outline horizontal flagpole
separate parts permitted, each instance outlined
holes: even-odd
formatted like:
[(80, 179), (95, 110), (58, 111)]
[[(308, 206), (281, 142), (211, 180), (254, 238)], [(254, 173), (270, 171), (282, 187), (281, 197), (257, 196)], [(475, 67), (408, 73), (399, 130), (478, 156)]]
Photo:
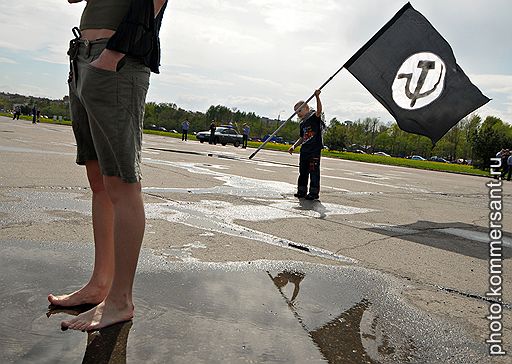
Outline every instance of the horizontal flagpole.
[[(297, 112), (295, 110), (294, 113), (279, 126), (264, 142), (264, 143), (259, 146), (249, 157), (249, 159), (252, 159), (259, 151), (261, 149), (283, 128), (285, 124), (289, 121), (295, 116)], [(339, 68), (336, 72), (323, 83), (317, 90), (322, 90), (345, 66), (344, 64), (343, 66)], [(308, 103), (315, 95), (315, 93), (313, 93), (301, 106), (296, 109), (298, 110)]]

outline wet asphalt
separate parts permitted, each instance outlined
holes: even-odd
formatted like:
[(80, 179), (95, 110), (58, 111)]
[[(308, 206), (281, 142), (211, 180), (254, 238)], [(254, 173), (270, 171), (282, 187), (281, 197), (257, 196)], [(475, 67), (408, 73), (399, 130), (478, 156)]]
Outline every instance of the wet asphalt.
[[(70, 127), (42, 124), (34, 126), (0, 117), (0, 320), (0, 362), (40, 363), (244, 363), (470, 363), (501, 362), (489, 358), (483, 338), (485, 334), (486, 243), (485, 179), (327, 159), (323, 159), (321, 201), (298, 201), (292, 197), (297, 174), (296, 156), (262, 150), (253, 161), (246, 158), (251, 152), (231, 147), (212, 146), (146, 135), (143, 155), (144, 193), (147, 221), (145, 239), (134, 288), (136, 319), (92, 333), (60, 332), (59, 321), (85, 308), (63, 309), (47, 306), (46, 294), (76, 290), (89, 276), (93, 254), (90, 227), (90, 194), (83, 169), (74, 165), (74, 144)], [(511, 219), (505, 213), (505, 267), (509, 267), (512, 240), (507, 228)], [(510, 194), (506, 192), (504, 206), (511, 208)], [(504, 278), (507, 290), (511, 278), (508, 272)], [(509, 310), (504, 324), (509, 335)]]
[(430, 316), (403, 302), (399, 295), (400, 283), (377, 272), (353, 266), (318, 265), (298, 262), (262, 261), (229, 263), (171, 262), (145, 249), (141, 257), (135, 290), (136, 319), (91, 333), (59, 331), (59, 322), (89, 307), (61, 308), (47, 305), (44, 298), (48, 292), (77, 289), (88, 276), (93, 257), (93, 250), (86, 245), (21, 241), (1, 241), (0, 263), (2, 279), (0, 339), (2, 343), (1, 361), (21, 363), (96, 363), (100, 362), (209, 363), (213, 362), (348, 363), (411, 363), (444, 361), (465, 362), (469, 359), (482, 360), (483, 347), (477, 343), (470, 343), (461, 328)]

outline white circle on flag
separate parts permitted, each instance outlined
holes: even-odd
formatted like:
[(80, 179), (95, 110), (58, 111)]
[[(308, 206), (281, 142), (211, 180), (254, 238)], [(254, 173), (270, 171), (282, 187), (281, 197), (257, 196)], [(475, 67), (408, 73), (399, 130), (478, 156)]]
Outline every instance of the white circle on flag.
[(440, 96), (444, 88), (446, 71), (446, 67), (442, 59), (433, 53), (427, 52), (421, 52), (413, 55), (405, 60), (399, 69), (394, 79), (392, 86), (392, 95), (393, 99), (398, 106), (404, 109), (413, 110), (421, 108), (431, 103)]

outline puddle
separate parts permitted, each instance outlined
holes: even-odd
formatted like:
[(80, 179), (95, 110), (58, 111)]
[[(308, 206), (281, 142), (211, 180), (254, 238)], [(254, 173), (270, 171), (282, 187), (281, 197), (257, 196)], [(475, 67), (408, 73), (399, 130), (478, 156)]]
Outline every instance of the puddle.
[[(198, 202), (186, 201), (186, 194), (183, 201), (177, 201), (165, 200), (161, 203), (145, 203), (146, 217), (150, 219), (157, 219), (201, 229), (207, 232), (222, 234), (238, 238), (244, 238), (282, 247), (288, 249), (298, 249), (307, 254), (334, 260), (355, 263), (355, 260), (315, 246), (294, 242), (283, 238), (245, 227), (235, 221), (264, 221), (295, 218), (318, 218), (322, 219), (332, 215), (349, 215), (367, 213), (374, 210), (319, 202), (321, 201), (300, 201), (298, 204), (296, 199), (245, 198), (245, 204), (233, 204), (229, 202), (214, 200), (202, 200)], [(17, 189), (4, 192), (4, 196), (11, 199), (0, 204), (0, 226), (5, 226), (24, 223), (61, 221), (67, 218), (62, 212), (73, 212), (90, 216), (90, 200), (81, 199), (82, 194), (73, 192), (59, 192), (37, 191), (26, 189)], [(152, 189), (143, 189), (147, 192)]]
[(98, 363), (102, 358), (111, 363), (139, 362), (208, 363), (270, 362), (291, 363), (413, 363), (438, 362), (463, 363), (485, 362), (485, 346), (471, 340), (461, 329), (413, 308), (402, 301), (399, 294), (400, 283), (377, 272), (357, 267), (324, 266), (295, 262), (264, 261), (231, 263), (172, 263), (148, 250), (142, 250), (134, 291), (137, 318), (131, 323), (120, 324), (94, 333), (60, 331), (59, 322), (77, 311), (48, 310), (46, 293), (74, 289), (87, 277), (93, 254), (91, 247), (80, 244), (52, 244), (23, 241), (0, 241), (0, 303), (2, 307), (0, 333), (2, 344), (0, 362)]
[(172, 162), (146, 158), (145, 162), (151, 164), (165, 165), (170, 167), (184, 169), (191, 173), (211, 176), (216, 179), (223, 182), (223, 185), (209, 188), (162, 188), (144, 187), (143, 191), (149, 193), (168, 193), (172, 192), (181, 193), (208, 194), (219, 194), (246, 197), (271, 198), (271, 199), (280, 198), (284, 195), (288, 194), (290, 195), (294, 193), (296, 186), (289, 183), (269, 180), (263, 180), (234, 175), (222, 172), (222, 170), (229, 169), (225, 166), (209, 164)]

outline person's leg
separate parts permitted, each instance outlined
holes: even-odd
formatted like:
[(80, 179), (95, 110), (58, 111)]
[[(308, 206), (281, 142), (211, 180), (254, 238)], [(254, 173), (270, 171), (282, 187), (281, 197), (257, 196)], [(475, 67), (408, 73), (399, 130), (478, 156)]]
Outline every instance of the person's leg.
[(188, 130), (186, 130), (185, 133), (185, 141), (189, 140), (188, 139)]
[(318, 199), (320, 190), (320, 157), (315, 157), (310, 159), (308, 163), (309, 167), (310, 184), (309, 193), (305, 198), (311, 200)]
[(511, 179), (512, 171), (512, 166), (508, 165), (507, 180), (508, 181), (512, 180)]
[(297, 185), (298, 185), (297, 192), (294, 196), (299, 198), (304, 197), (306, 196), (309, 176), (308, 166), (307, 159), (301, 156), (300, 155), (299, 164), (299, 173)]
[(507, 159), (502, 160), (502, 170), (501, 177), (502, 179), (506, 177), (504, 176), (507, 174), (509, 167), (507, 163)]
[(57, 295), (50, 294), (48, 297), (49, 302), (55, 305), (64, 306), (72, 306), (84, 304), (97, 304), (103, 301), (109, 291), (111, 285), (114, 272), (114, 222), (113, 207), (104, 185), (97, 160), (86, 162), (87, 175), (92, 192), (92, 216), (93, 232), (95, 248), (95, 255), (93, 273), (88, 283), (78, 290), (69, 294)]
[(131, 319), (133, 314), (132, 286), (140, 248), (144, 232), (145, 220), (140, 181), (140, 168), (143, 112), (149, 82), (150, 70), (135, 58), (127, 57), (124, 66), (116, 72), (100, 72), (85, 65), (96, 55), (100, 54), (107, 42), (93, 42), (89, 53), (90, 57), (84, 61), (83, 68), (79, 62), (78, 68), (82, 75), (83, 83), (78, 82), (78, 89), (89, 120), (90, 132), (98, 158), (104, 188), (112, 206), (113, 266), (112, 281), (107, 295), (95, 308), (84, 313), (71, 320), (61, 322), (61, 327), (65, 329), (90, 330), (108, 326), (115, 323)]
[(115, 269), (111, 288), (105, 300), (92, 309), (72, 319), (61, 323), (62, 328), (80, 330), (96, 330), (120, 322), (132, 319), (134, 310), (132, 294), (133, 283), (145, 227), (145, 215), (140, 183), (125, 183), (118, 177), (104, 176), (105, 186), (114, 208), (114, 232)]

